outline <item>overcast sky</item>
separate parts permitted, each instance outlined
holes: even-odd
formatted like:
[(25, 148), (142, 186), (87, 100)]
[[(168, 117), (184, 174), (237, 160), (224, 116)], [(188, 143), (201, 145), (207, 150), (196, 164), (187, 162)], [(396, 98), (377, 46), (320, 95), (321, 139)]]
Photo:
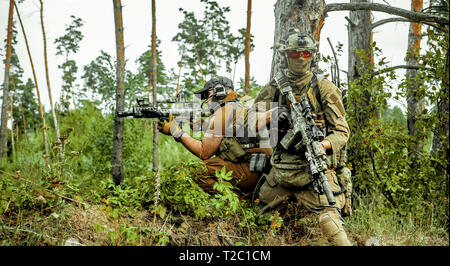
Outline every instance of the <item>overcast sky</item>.
[[(116, 57), (113, 8), (111, 0), (84, 1), (80, 0), (44, 0), (44, 22), (47, 40), (47, 49), (50, 80), (54, 102), (59, 100), (62, 72), (57, 68), (64, 58), (54, 56), (56, 52), (55, 39), (63, 35), (66, 26), (71, 22), (70, 15), (78, 16), (85, 22), (81, 30), (84, 35), (76, 59), (79, 69), (78, 82), (81, 82), (82, 68), (98, 56), (101, 49)], [(254, 0), (252, 4), (252, 17), (251, 32), (254, 36), (254, 49), (250, 54), (250, 73), (261, 86), (269, 81), (271, 63), (274, 28), (274, 7), (276, 0)], [(184, 17), (178, 10), (181, 6), (184, 10), (196, 12), (198, 18), (202, 17), (203, 9), (199, 0), (156, 0), (156, 33), (161, 42), (162, 61), (167, 69), (173, 68), (177, 69), (177, 62), (180, 58), (177, 48), (177, 43), (170, 41), (178, 32), (178, 25)], [(135, 70), (134, 62), (151, 45), (151, 0), (122, 0), (123, 8), (124, 40), (126, 48), (127, 69)], [(49, 110), (48, 97), (43, 56), (43, 42), (40, 21), (40, 5), (38, 0), (26, 0), (19, 8), (29, 43), (39, 86), (41, 98), (46, 110)], [(389, 23), (378, 27), (374, 33), (374, 39), (392, 65), (404, 64), (407, 45), (408, 23)], [(329, 37), (335, 46), (338, 42), (343, 44), (343, 54), (339, 59), (340, 69), (347, 69), (347, 21), (343, 18), (348, 15), (348, 11), (329, 12), (321, 33), (320, 52), (325, 55), (332, 55), (326, 38)], [(246, 27), (247, 0), (216, 0), (222, 6), (229, 6), (232, 10), (225, 15), (229, 20), (232, 33), (237, 35), (237, 29)], [(16, 51), (19, 57), (20, 63), (25, 72), (23, 80), (33, 77), (22, 33), (15, 12), (14, 17), (18, 31)], [(0, 0), (0, 34), (2, 62), (5, 54), (4, 47), (8, 16), (9, 0)], [(243, 78), (245, 73), (244, 59), (238, 63), (234, 86), (238, 86), (239, 78)], [(390, 5), (410, 10), (410, 0), (389, 0)], [(392, 16), (378, 12), (374, 12), (374, 21)], [(4, 65), (0, 63), (0, 83), (4, 82)], [(349, 1), (329, 0), (325, 3), (345, 2)], [(387, 3), (381, 0), (376, 0), (374, 2)], [(226, 72), (220, 74), (229, 76)]]

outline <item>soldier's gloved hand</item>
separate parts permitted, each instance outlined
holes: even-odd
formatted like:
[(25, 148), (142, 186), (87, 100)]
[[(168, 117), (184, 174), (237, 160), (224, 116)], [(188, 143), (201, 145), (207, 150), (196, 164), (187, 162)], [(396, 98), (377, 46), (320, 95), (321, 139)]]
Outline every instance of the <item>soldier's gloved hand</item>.
[(322, 142), (316, 142), (318, 141), (312, 143), (314, 144), (312, 145), (314, 150), (314, 153), (319, 156), (326, 156), (326, 149)]
[(157, 127), (160, 132), (166, 135), (170, 135), (173, 136), (176, 141), (180, 141), (181, 136), (184, 132), (183, 131), (177, 122), (174, 118), (172, 114), (169, 114), (169, 121), (158, 121), (158, 125)]
[(279, 107), (275, 109), (272, 115), (275, 119), (275, 116), (278, 120), (278, 128), (283, 129), (291, 128), (292, 126), (292, 120), (290, 115), (289, 110), (286, 106), (279, 106)]

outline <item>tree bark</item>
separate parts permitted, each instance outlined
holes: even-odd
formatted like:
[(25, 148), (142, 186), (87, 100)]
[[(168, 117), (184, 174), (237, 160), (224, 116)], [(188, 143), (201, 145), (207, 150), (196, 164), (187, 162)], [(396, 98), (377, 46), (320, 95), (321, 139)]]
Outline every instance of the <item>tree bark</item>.
[[(348, 40), (348, 65), (347, 78), (349, 86), (349, 90), (352, 90), (352, 86), (349, 85), (353, 82), (358, 82), (369, 69), (370, 64), (372, 64), (373, 56), (371, 46), (372, 37), (371, 24), (371, 15), (369, 10), (349, 11), (349, 17), (345, 17), (349, 23), (347, 24)], [(366, 88), (363, 93), (362, 97), (359, 99), (352, 99), (355, 100), (346, 104), (352, 104), (353, 117), (356, 121), (357, 126), (354, 133), (355, 143), (361, 143), (361, 133), (360, 129), (365, 127), (369, 118), (374, 115), (373, 110), (369, 109), (372, 92), (370, 88)], [(368, 155), (366, 151), (358, 147), (355, 147), (348, 150), (351, 160), (358, 161)], [(356, 52), (361, 50), (365, 51), (367, 58), (360, 58)], [(366, 3), (370, 0), (351, 0), (351, 3)], [(359, 171), (357, 162), (354, 166), (354, 172)], [(371, 156), (370, 151), (368, 151), (369, 155)]]
[[(349, 82), (359, 79), (364, 72), (368, 69), (367, 66), (368, 62), (362, 62), (355, 51), (362, 50), (366, 51), (367, 55), (371, 55), (370, 43), (371, 37), (371, 30), (370, 11), (364, 10), (359, 10), (357, 11), (349, 11), (349, 23), (347, 27), (348, 33), (348, 67), (347, 78)], [(351, 3), (357, 2), (359, 3), (364, 2), (368, 2), (368, 0), (351, 0)]]
[[(157, 128), (157, 122), (155, 119), (152, 121), (153, 135), (153, 171), (156, 172), (155, 179), (154, 211), (153, 224), (157, 223), (156, 222), (156, 209), (159, 203), (160, 189), (159, 149), (159, 132)], [(156, 47), (156, 7), (155, 0), (152, 0), (152, 69), (151, 78), (153, 93), (153, 105), (156, 106), (157, 102), (157, 70)]]
[(250, 69), (249, 57), (250, 53), (250, 40), (251, 16), (252, 4), (252, 0), (248, 0), (247, 17), (246, 33), (245, 48), (245, 95), (249, 95), (249, 89)]
[(13, 108), (13, 97), (12, 93), (9, 94), (10, 104), (10, 114), (11, 130), (10, 129), (11, 137), (11, 145), (13, 157), (14, 158), (15, 153), (14, 136), (14, 125)]
[[(304, 31), (310, 34), (315, 39), (318, 50), (320, 39), (320, 33), (323, 26), (325, 15), (324, 8), (325, 10), (325, 2), (322, 0), (305, 0), (301, 1), (295, 0), (278, 0), (275, 5), (275, 21), (274, 44), (277, 44), (287, 33), (289, 29), (294, 27), (299, 29), (300, 31)], [(281, 60), (280, 54), (274, 49), (270, 78), (272, 79), (275, 74), (279, 71)], [(318, 52), (315, 56), (316, 61), (320, 58)], [(317, 66), (312, 66), (313, 71), (317, 70)]]
[(27, 38), (22, 21), (20, 15), (17, 5), (18, 4), (14, 4), (16, 10), (17, 16), (19, 20), (24, 38), (28, 54), (31, 66), (33, 76), (35, 84), (38, 100), (39, 107), (42, 123), (43, 134), (44, 144), (45, 153), (44, 157), (45, 157), (46, 168), (50, 168), (49, 157), (49, 151), (47, 133), (47, 128), (46, 124), (43, 110), (40, 97), (40, 93), (37, 80), (34, 66), (31, 55)]
[(19, 108), (20, 110), (22, 115), (22, 119), (24, 131), (25, 138), (27, 138), (27, 132), (26, 119), (24, 113), (23, 107), (21, 103), (19, 104)]
[(14, 0), (10, 0), (9, 14), (8, 17), (7, 40), (7, 44), (5, 66), (4, 80), (3, 91), (3, 96), (1, 117), (0, 140), (0, 158), (4, 156), (7, 152), (7, 123), (9, 114), (8, 109), (9, 101), (8, 103), (9, 97), (9, 74), (11, 58), (11, 48), (12, 38), (13, 30), (12, 32), (13, 22)]
[[(57, 141), (56, 139), (56, 143), (61, 143), (60, 134), (57, 118), (55, 114), (55, 113), (53, 105), (52, 94), (50, 83), (48, 68), (47, 53), (47, 47), (45, 30), (44, 26), (43, 13), (43, 2), (44, 1), (40, 0), (40, 15), (42, 32), (43, 36), (44, 54), (45, 69), (48, 92), (50, 107), (55, 129)], [(61, 159), (62, 159), (63, 154), (62, 145), (63, 144), (59, 145), (59, 151)]]
[[(372, 37), (370, 11), (366, 10), (359, 10), (357, 11), (350, 11), (348, 20), (349, 22), (347, 26), (348, 34), (348, 68), (347, 77), (348, 83), (355, 81), (361, 78), (363, 74), (367, 71), (370, 63), (372, 63), (373, 55), (372, 57), (371, 43)], [(367, 119), (369, 114), (367, 112), (368, 110), (361, 112), (358, 110), (364, 109), (370, 104), (371, 94), (368, 90), (365, 90), (363, 99), (359, 103), (355, 103), (355, 114), (358, 120), (358, 124), (363, 125)], [(363, 61), (357, 54), (357, 50), (364, 50), (370, 61)], [(370, 0), (351, 0), (351, 3), (364, 3)]]
[(123, 25), (121, 0), (113, 0), (114, 14), (115, 27), (116, 49), (117, 62), (116, 69), (116, 111), (114, 121), (114, 133), (112, 157), (112, 176), (115, 184), (118, 185), (123, 181), (123, 141), (124, 121), (123, 117), (118, 117), (117, 112), (124, 110), (124, 74), (125, 68), (124, 51)]
[[(417, 69), (406, 69), (406, 76), (408, 80), (406, 102), (407, 100), (407, 123), (409, 134), (416, 144), (412, 146), (411, 152), (419, 152), (423, 150), (423, 144), (422, 140), (417, 138), (422, 134), (418, 133), (420, 129), (417, 128), (416, 123), (423, 110), (423, 101), (418, 82), (416, 78), (417, 73)], [(406, 57), (406, 64), (410, 66), (418, 66), (421, 37), (421, 24), (413, 22), (410, 25), (408, 39), (408, 45), (407, 49), (408, 53)], [(411, 0), (411, 10), (418, 13), (423, 7), (423, 0)]]
[[(157, 105), (157, 71), (156, 48), (156, 11), (155, 0), (152, 0), (152, 70), (151, 77), (152, 87), (153, 105)], [(153, 162), (153, 171), (158, 172), (159, 170), (159, 132), (157, 127), (155, 119), (152, 123), (153, 129), (153, 144), (154, 152), (153, 157), (154, 155)]]

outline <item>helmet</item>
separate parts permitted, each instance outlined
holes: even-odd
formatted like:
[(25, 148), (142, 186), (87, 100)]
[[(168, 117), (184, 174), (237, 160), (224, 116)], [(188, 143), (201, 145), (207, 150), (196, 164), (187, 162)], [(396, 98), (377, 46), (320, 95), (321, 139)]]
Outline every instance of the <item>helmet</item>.
[(309, 51), (311, 57), (316, 51), (316, 44), (314, 40), (310, 35), (305, 32), (301, 32), (298, 28), (291, 28), (285, 36), (277, 46), (277, 51), (281, 54), (280, 62), (283, 69), (286, 68), (289, 72), (295, 76), (302, 76), (309, 71), (312, 65), (314, 65), (314, 55), (312, 58), (306, 57), (305, 58), (301, 57), (297, 59), (291, 60), (288, 55), (288, 51), (295, 51), (299, 52), (304, 51)]
[(198, 97), (202, 99), (206, 98), (208, 90), (213, 89), (213, 94), (215, 98), (219, 100), (224, 98), (227, 94), (227, 88), (234, 90), (233, 82), (228, 78), (227, 77), (219, 76), (215, 76), (205, 83), (204, 87), (200, 90), (195, 92), (194, 94)]
[(305, 50), (309, 51), (313, 54), (316, 50), (316, 44), (314, 40), (310, 35), (305, 32), (301, 32), (296, 28), (294, 29), (290, 29), (287, 35), (283, 38), (283, 42), (280, 46), (280, 52), (285, 52), (291, 50)]

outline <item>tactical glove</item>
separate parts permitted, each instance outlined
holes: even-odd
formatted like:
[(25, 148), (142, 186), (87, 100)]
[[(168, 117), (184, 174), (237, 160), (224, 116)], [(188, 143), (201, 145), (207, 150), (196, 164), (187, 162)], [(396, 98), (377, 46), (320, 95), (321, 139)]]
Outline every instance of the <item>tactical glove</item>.
[(277, 108), (274, 111), (272, 115), (273, 117), (278, 119), (278, 128), (281, 129), (287, 129), (292, 127), (292, 119), (290, 115), (289, 110), (286, 106), (281, 106)]
[(169, 114), (169, 121), (158, 121), (158, 125), (157, 127), (160, 132), (166, 135), (170, 135), (173, 136), (176, 141), (180, 141), (181, 137), (181, 136), (184, 132), (174, 118), (172, 114)]

